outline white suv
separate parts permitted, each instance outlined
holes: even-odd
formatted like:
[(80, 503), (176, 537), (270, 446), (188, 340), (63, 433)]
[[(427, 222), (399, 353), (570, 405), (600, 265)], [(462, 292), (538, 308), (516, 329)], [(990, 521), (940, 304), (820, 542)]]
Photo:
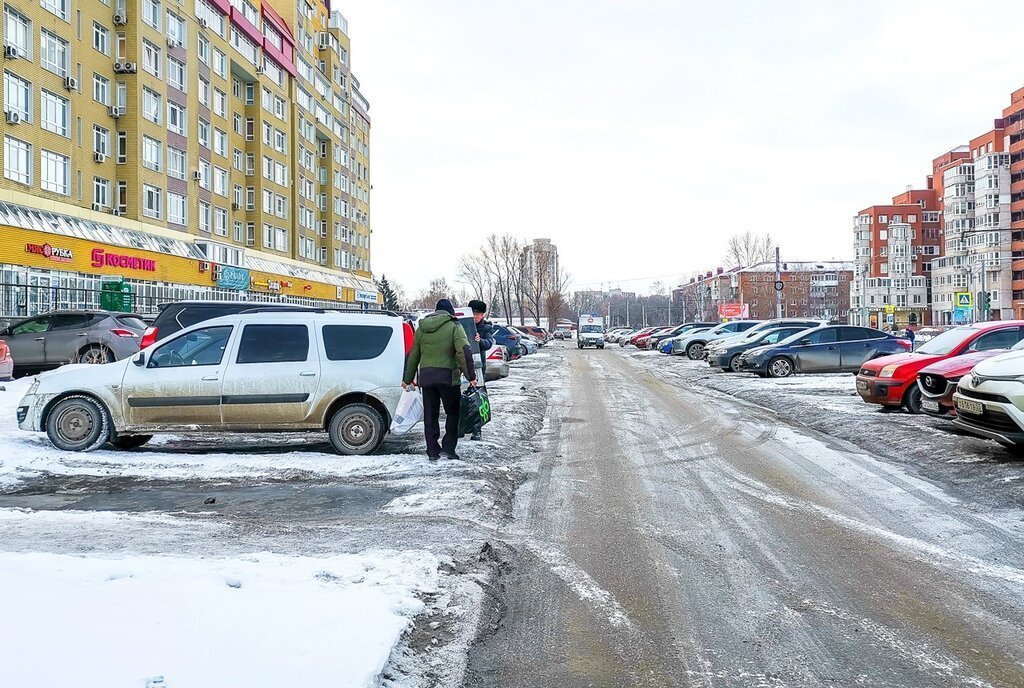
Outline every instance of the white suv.
[(108, 442), (117, 448), (130, 449), (144, 445), (154, 433), (190, 431), (244, 432), (326, 430), (335, 449), (342, 454), (365, 454), (374, 451), (383, 440), (400, 397), (405, 351), (402, 318), (385, 315), (335, 312), (278, 312), (270, 311), (222, 317), (197, 323), (123, 361), (102, 365), (70, 365), (38, 376), (17, 409), (19, 428), (29, 431), (45, 431), (53, 444), (61, 450), (90, 451)]
[(962, 377), (952, 398), (958, 415), (954, 420), (955, 426), (974, 435), (995, 440), (1009, 446), (1024, 444), (1024, 360), (1024, 351), (1014, 351), (979, 362), (967, 375)]

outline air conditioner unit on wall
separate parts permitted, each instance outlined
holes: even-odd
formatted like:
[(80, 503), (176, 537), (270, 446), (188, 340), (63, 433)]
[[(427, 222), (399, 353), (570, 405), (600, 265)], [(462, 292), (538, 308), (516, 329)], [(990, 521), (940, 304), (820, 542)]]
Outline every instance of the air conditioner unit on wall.
[(78, 89), (78, 80), (74, 77), (69, 76), (65, 78), (65, 88), (69, 91), (73, 91)]
[(20, 55), (20, 51), (16, 46), (12, 45), (4, 45), (4, 57), (8, 59), (17, 59)]
[(94, 161), (98, 163), (105, 163), (107, 159), (107, 155), (99, 152), (94, 152)]
[(116, 106), (112, 106), (108, 108), (108, 112), (111, 117), (115, 119), (121, 117), (124, 113), (124, 108)]
[(198, 181), (202, 179), (202, 172), (198, 170), (194, 170), (192, 176), (193, 180), (194, 180)]
[(204, 18), (198, 18), (197, 22), (200, 28), (204, 29), (208, 29), (209, 25), (208, 21)]
[(21, 116), (19, 113), (11, 111), (5, 111), (5, 120), (7, 124), (14, 125), (20, 124), (21, 120)]
[(201, 261), (199, 264), (199, 271), (201, 272), (205, 272), (209, 271), (210, 267), (210, 263), (207, 261)]
[(222, 274), (222, 265), (214, 265), (212, 269), (212, 279), (215, 281), (220, 281)]
[(127, 24), (127, 20), (126, 15), (122, 14), (113, 14), (113, 24), (116, 26), (123, 26)]

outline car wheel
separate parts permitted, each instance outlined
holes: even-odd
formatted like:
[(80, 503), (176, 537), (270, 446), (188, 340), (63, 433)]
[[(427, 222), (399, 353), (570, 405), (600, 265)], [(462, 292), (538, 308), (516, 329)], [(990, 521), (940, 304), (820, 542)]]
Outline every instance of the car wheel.
[(739, 363), (740, 355), (736, 354), (730, 358), (729, 367), (725, 370), (733, 372), (740, 372)]
[(783, 378), (792, 375), (794, 371), (792, 362), (786, 358), (781, 356), (773, 359), (769, 362), (768, 369), (768, 375), (773, 378)]
[(103, 405), (91, 397), (77, 395), (62, 399), (47, 413), (46, 432), (52, 444), (59, 449), (66, 451), (92, 451), (104, 444), (110, 437), (110, 424), (109, 415)]
[(109, 441), (110, 445), (116, 449), (123, 450), (129, 450), (138, 448), (146, 444), (152, 439), (153, 435), (126, 435), (113, 437)]
[(115, 359), (110, 350), (103, 346), (99, 345), (93, 345), (80, 352), (78, 358), (78, 363), (89, 364), (104, 364), (112, 362)]
[(692, 360), (697, 360), (703, 356), (705, 345), (699, 342), (694, 342), (687, 346), (686, 352), (687, 356)]
[(329, 439), (337, 452), (347, 455), (366, 455), (376, 450), (383, 440), (385, 432), (384, 422), (379, 412), (367, 404), (361, 403), (353, 403), (342, 407), (333, 415), (328, 426)]
[(903, 407), (911, 414), (922, 414), (922, 394), (920, 389), (915, 382), (908, 390), (905, 394), (903, 400)]

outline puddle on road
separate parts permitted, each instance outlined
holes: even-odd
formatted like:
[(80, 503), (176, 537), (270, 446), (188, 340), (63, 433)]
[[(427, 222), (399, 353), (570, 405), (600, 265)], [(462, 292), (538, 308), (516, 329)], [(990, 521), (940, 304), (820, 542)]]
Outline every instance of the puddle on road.
[[(275, 517), (285, 520), (299, 521), (329, 518), (361, 518), (372, 516), (392, 500), (404, 494), (406, 490), (336, 483), (328, 484), (276, 483), (238, 486), (219, 483), (204, 483), (156, 485), (150, 484), (106, 485), (92, 484), (86, 491), (25, 492), (0, 496), (0, 507), (29, 508), (39, 510), (80, 510), (91, 511), (216, 513), (231, 517), (253, 517), (262, 520)], [(211, 504), (204, 503), (211, 498), (216, 500)]]

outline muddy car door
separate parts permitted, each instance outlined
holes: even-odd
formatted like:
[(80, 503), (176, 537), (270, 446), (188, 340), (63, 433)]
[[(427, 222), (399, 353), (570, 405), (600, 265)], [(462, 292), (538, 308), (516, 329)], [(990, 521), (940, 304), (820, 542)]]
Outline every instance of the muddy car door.
[(268, 324), (246, 324), (242, 328), (236, 353), (226, 372), (222, 392), (222, 416), (226, 427), (291, 429), (308, 424), (321, 379), (321, 365), (317, 342), (307, 322), (294, 320)]
[(137, 355), (127, 368), (122, 384), (123, 413), (130, 428), (143, 430), (148, 427), (178, 428), (219, 427), (221, 423), (221, 389), (233, 327), (229, 325), (219, 325), (188, 331)]

